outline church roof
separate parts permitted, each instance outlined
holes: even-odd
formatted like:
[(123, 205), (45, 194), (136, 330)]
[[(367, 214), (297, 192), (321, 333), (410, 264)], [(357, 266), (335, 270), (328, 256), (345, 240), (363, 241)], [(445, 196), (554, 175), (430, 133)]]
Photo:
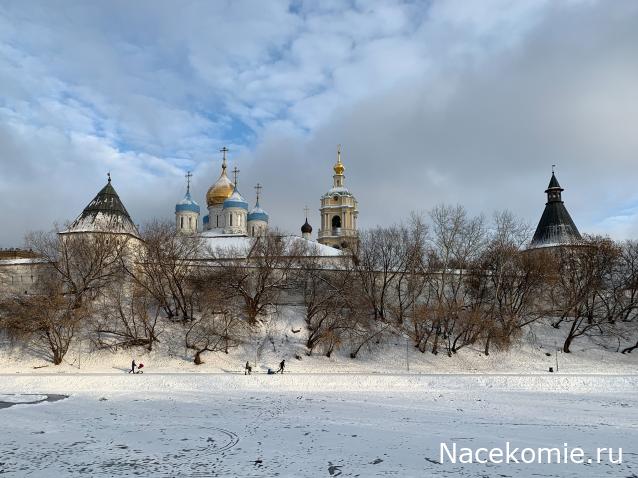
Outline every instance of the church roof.
[[(242, 234), (220, 234), (213, 231), (205, 231), (199, 235), (202, 241), (202, 259), (209, 258), (211, 253), (218, 258), (225, 258), (230, 259), (250, 257), (252, 251), (255, 243), (260, 238), (252, 238)], [(304, 257), (338, 257), (343, 255), (342, 251), (329, 246), (320, 244), (297, 236), (289, 235), (285, 235), (281, 238), (286, 242), (286, 250), (293, 250), (298, 247)]]
[(260, 221), (269, 222), (269, 216), (267, 212), (261, 208), (259, 203), (259, 199), (257, 199), (255, 206), (250, 212), (247, 217), (247, 221)]
[(305, 221), (305, 222), (301, 227), (301, 232), (304, 233), (312, 233), (312, 227), (308, 222), (307, 217)]
[(188, 190), (185, 197), (176, 205), (175, 212), (187, 212), (185, 211), (197, 213), (199, 214), (200, 210), (200, 206), (192, 198)]
[(87, 232), (103, 232), (129, 234), (139, 238), (139, 233), (124, 205), (112, 185), (110, 177), (106, 186), (104, 186), (69, 227), (66, 233)]
[(552, 172), (552, 176), (551, 178), (547, 189), (557, 188), (561, 188), (562, 189), (554, 173), (555, 172)]
[(241, 195), (237, 189), (237, 186), (235, 185), (233, 193), (223, 202), (223, 209), (232, 208), (240, 208), (248, 210), (248, 204)]
[[(562, 190), (553, 172), (547, 191), (548, 195), (548, 200), (531, 242), (530, 248), (547, 247), (570, 244), (580, 241), (582, 237), (565, 206), (560, 193)], [(556, 193), (556, 189), (561, 190)]]

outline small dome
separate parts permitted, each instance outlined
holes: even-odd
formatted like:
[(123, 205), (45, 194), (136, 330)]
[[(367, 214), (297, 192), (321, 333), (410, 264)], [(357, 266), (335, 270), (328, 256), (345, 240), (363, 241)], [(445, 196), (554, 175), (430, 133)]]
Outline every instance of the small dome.
[(193, 212), (199, 214), (200, 212), (200, 207), (197, 202), (193, 201), (191, 197), (190, 192), (187, 192), (184, 198), (176, 205), (175, 210), (176, 213), (181, 212)]
[(261, 208), (259, 204), (259, 199), (257, 201), (254, 208), (250, 212), (247, 217), (247, 221), (260, 221), (269, 222), (269, 216), (266, 211)]
[(227, 199), (223, 201), (223, 209), (232, 208), (241, 208), (247, 211), (249, 206), (248, 204), (241, 195), (235, 187), (231, 195)]
[(341, 160), (341, 147), (339, 144), (337, 155), (337, 163), (335, 164), (333, 168), (336, 175), (343, 175), (345, 168)]
[(301, 231), (303, 234), (308, 233), (308, 234), (312, 233), (312, 227), (308, 222), (307, 217), (305, 221), (305, 222), (301, 227)]
[(210, 208), (210, 206), (223, 204), (225, 200), (229, 198), (233, 194), (234, 186), (233, 182), (226, 176), (226, 165), (225, 162), (222, 166), (222, 171), (218, 180), (209, 189), (206, 196), (207, 204)]

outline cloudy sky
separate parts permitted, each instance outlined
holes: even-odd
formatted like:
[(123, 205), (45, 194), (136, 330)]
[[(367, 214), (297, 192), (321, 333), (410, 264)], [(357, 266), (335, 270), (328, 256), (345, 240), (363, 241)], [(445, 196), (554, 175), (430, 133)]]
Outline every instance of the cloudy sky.
[(221, 146), (229, 146), (231, 165), (240, 167), (240, 191), (252, 203), (257, 180), (264, 185), (262, 205), (270, 212), (273, 225), (296, 232), (303, 221), (303, 206), (311, 207), (310, 222), (317, 226), (320, 195), (331, 186), (337, 144), (342, 143), (348, 185), (360, 201), (360, 224), (364, 227), (401, 221), (411, 210), (424, 211), (439, 203), (463, 204), (474, 214), (508, 208), (534, 225), (541, 214), (552, 164), (556, 164), (566, 204), (581, 231), (623, 238), (638, 237), (638, 1), (590, 1), (455, 0), (445, 1), (156, 1), (8, 1), (0, 4), (0, 247), (19, 246), (26, 231), (50, 229), (54, 222), (72, 221), (105, 183), (107, 171), (136, 224), (157, 217), (172, 218), (174, 203), (183, 196), (186, 170), (194, 171), (193, 195), (202, 205), (207, 188), (218, 176)]

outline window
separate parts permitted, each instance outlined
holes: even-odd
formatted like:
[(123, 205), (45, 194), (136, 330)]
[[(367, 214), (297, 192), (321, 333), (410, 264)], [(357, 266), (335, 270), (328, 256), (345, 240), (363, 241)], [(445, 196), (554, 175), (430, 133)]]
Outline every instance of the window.
[(182, 217), (180, 217), (180, 228), (183, 229), (184, 227), (184, 218)]
[(219, 227), (219, 215), (216, 215), (216, 227)]
[(192, 217), (189, 217), (188, 220), (189, 225), (189, 229), (192, 229)]
[(232, 227), (233, 225), (233, 216), (231, 213), (229, 216), (229, 222), (231, 223), (228, 225)]
[(332, 221), (332, 228), (341, 228), (341, 217), (339, 216), (333, 216)]

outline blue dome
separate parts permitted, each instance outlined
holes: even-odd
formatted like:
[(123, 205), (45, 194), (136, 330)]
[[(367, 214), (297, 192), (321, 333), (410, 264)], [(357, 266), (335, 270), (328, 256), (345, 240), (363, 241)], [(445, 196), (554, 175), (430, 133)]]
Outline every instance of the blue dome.
[(260, 207), (258, 199), (254, 208), (250, 212), (247, 217), (247, 221), (260, 221), (269, 222), (269, 215)]
[(191, 212), (199, 214), (200, 212), (200, 207), (191, 197), (190, 192), (187, 192), (183, 200), (178, 203), (175, 208), (175, 213), (182, 212)]
[(269, 220), (269, 215), (263, 211), (261, 211), (255, 212), (254, 210), (250, 212), (247, 218), (248, 221), (261, 221), (268, 222)]
[(231, 196), (226, 199), (223, 204), (223, 209), (232, 208), (240, 208), (244, 209), (248, 212), (248, 204), (237, 190), (236, 186)]

